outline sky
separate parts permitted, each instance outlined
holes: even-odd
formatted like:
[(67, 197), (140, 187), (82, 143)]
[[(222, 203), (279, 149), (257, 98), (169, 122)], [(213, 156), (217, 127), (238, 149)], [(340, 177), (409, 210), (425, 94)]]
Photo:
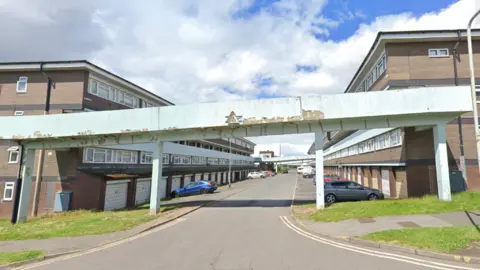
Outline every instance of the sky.
[[(465, 28), (478, 0), (408, 0), (396, 1), (374, 0), (149, 0), (132, 1), (128, 0), (44, 0), (40, 1), (22, 0), (0, 0), (0, 61), (74, 60), (85, 59), (134, 82), (176, 104), (229, 101), (317, 94), (342, 93), (368, 51), (379, 31)], [(283, 156), (305, 154), (313, 141), (313, 134), (249, 138), (259, 145), (258, 149), (281, 148)]]

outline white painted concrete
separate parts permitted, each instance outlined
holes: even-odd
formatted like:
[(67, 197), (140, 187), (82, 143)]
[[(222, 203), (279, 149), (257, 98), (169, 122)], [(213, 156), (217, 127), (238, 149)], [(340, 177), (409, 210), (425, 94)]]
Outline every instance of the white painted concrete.
[(30, 202), (30, 192), (32, 184), (32, 176), (34, 165), (35, 153), (35, 149), (25, 149), (23, 159), (22, 181), (20, 197), (19, 204), (17, 219), (17, 223), (26, 222), (28, 215), (29, 206)]
[(434, 139), (435, 156), (436, 168), (436, 174), (438, 189), (438, 196), (441, 201), (451, 201), (451, 193), (449, 172), (448, 157), (447, 147), (446, 142), (446, 124), (439, 124), (433, 127)]
[(163, 180), (162, 176), (163, 164), (162, 160), (164, 151), (163, 150), (164, 142), (159, 141), (153, 155), (152, 172), (152, 181), (150, 199), (150, 214), (155, 215), (159, 213), (160, 209), (160, 203), (162, 195), (162, 188), (163, 190), (163, 194), (165, 194), (164, 190), (166, 187), (162, 180)]
[(324, 164), (323, 159), (324, 153), (323, 155), (323, 150), (324, 140), (323, 142), (324, 133), (322, 130), (315, 132), (315, 152), (316, 158), (315, 162), (316, 166), (316, 205), (317, 209), (322, 209), (325, 207), (324, 184), (324, 172), (323, 174), (324, 169), (323, 164)]

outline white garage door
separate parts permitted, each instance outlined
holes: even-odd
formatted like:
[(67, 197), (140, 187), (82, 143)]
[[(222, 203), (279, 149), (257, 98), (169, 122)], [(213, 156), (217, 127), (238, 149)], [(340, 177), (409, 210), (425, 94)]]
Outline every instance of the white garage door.
[(217, 172), (216, 175), (216, 181), (219, 185), (221, 181), (221, 172)]
[(195, 174), (195, 180), (197, 181), (201, 180), (201, 176), (203, 175), (200, 174)]
[(191, 181), (192, 177), (192, 175), (185, 175), (184, 182), (184, 186), (188, 185)]
[(389, 174), (389, 170), (387, 169), (383, 169), (381, 170), (382, 182), (382, 191), (386, 196), (390, 196), (390, 187)]
[(104, 210), (106, 211), (126, 208), (127, 204), (127, 199), (128, 183), (131, 180), (121, 180), (119, 181), (111, 181), (107, 182), (105, 197)]
[(149, 201), (150, 197), (151, 182), (151, 178), (144, 178), (142, 179), (137, 179), (136, 191), (135, 200), (135, 204), (138, 205), (143, 204)]
[(180, 188), (181, 182), (181, 176), (173, 176), (172, 179), (172, 187), (171, 185), (172, 191)]

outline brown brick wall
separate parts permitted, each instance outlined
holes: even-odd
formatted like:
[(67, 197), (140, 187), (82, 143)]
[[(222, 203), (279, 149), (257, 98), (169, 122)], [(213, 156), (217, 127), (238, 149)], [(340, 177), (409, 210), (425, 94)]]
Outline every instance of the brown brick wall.
[(79, 171), (75, 179), (71, 181), (61, 181), (61, 189), (65, 191), (71, 191), (72, 193), (71, 210), (85, 209), (96, 209), (103, 210), (105, 191), (105, 182), (100, 176), (96, 176), (88, 174)]
[[(454, 77), (453, 66), (453, 48), (456, 42), (454, 41), (446, 42), (432, 42), (410, 43), (394, 43), (386, 44), (386, 49), (388, 57), (387, 62), (387, 68), (389, 80), (407, 80), (430, 79), (442, 79)], [(457, 64), (459, 78), (468, 78), (469, 74), (468, 53), (466, 41), (462, 41), (459, 45), (457, 49), (460, 59)], [(443, 58), (432, 58), (428, 56), (428, 48), (448, 48), (450, 56)], [(480, 70), (480, 41), (474, 42), (474, 54), (475, 68)]]
[[(6, 72), (0, 73), (0, 105), (12, 105), (19, 110), (25, 110), (21, 105), (39, 105), (42, 110), (46, 100), (47, 83), (43, 73), (36, 71), (31, 71), (27, 72)], [(84, 79), (85, 71), (49, 71), (48, 75), (52, 78), (55, 83), (55, 87), (51, 93), (51, 104), (67, 104), (81, 106), (83, 97)], [(16, 93), (16, 86), (19, 76), (28, 76), (27, 93)]]
[(395, 167), (394, 169), (393, 167), (393, 172), (395, 179), (395, 188), (396, 194), (395, 192), (395, 197), (400, 198), (404, 198), (408, 197), (407, 179), (405, 167)]

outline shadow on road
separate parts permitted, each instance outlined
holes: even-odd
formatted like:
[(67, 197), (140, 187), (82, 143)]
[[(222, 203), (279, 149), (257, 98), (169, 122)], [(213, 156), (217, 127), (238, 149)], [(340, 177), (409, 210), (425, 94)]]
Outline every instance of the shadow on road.
[[(203, 207), (218, 208), (232, 208), (255, 207), (288, 207), (292, 204), (290, 199), (286, 200), (266, 200), (234, 200), (210, 201), (206, 200), (192, 201), (173, 203), (169, 203), (168, 206), (177, 207), (192, 206), (196, 206), (203, 205), (210, 202), (214, 202)], [(304, 201), (300, 201), (296, 200), (295, 204), (302, 204), (313, 203), (308, 200)]]

